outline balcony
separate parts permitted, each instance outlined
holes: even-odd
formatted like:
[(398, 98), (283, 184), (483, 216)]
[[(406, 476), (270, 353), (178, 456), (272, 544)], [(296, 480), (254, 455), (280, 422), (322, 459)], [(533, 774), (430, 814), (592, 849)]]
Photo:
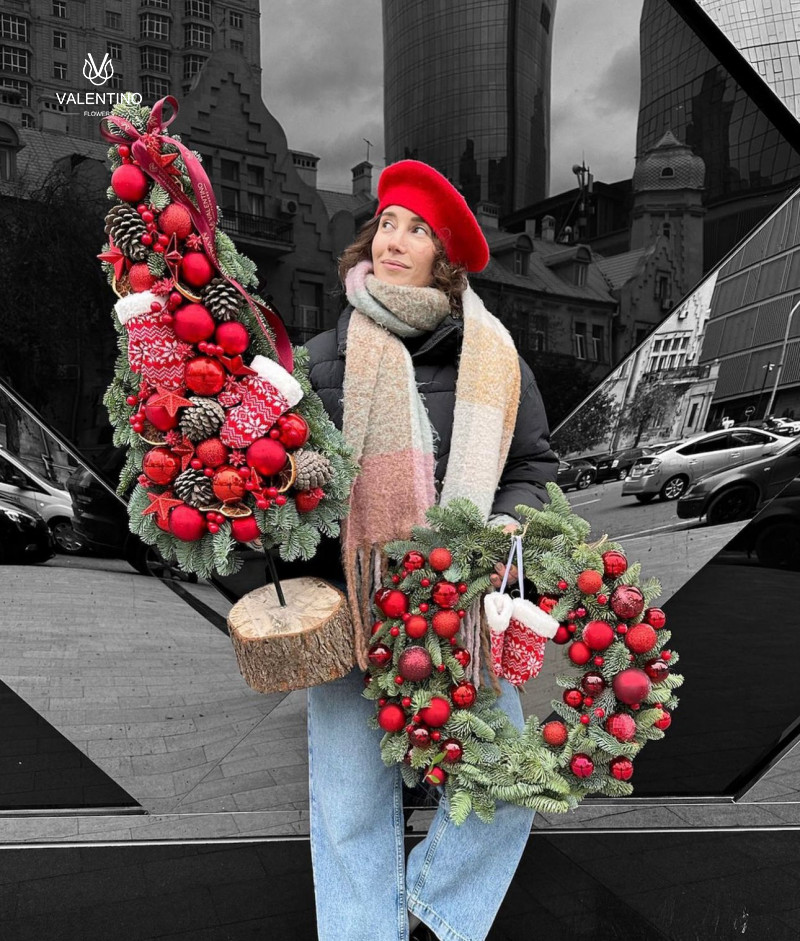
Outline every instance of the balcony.
[(263, 216), (231, 210), (223, 210), (220, 225), (223, 230), (231, 236), (239, 238), (270, 247), (277, 254), (287, 253), (294, 250), (292, 222), (267, 218)]

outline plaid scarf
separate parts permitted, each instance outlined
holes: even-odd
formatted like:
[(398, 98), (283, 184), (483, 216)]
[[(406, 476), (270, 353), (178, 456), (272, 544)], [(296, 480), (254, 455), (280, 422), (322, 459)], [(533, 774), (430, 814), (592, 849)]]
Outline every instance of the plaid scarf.
[[(353, 267), (346, 277), (347, 298), (354, 307), (348, 330), (344, 387), (343, 434), (361, 468), (350, 494), (350, 512), (343, 525), (343, 565), (354, 623), (357, 661), (362, 669), (368, 669), (371, 596), (380, 583), (383, 564), (381, 549), (386, 542), (409, 538), (413, 526), (425, 523), (425, 511), (436, 502), (433, 430), (417, 387), (412, 359), (401, 338), (420, 336), (435, 329), (451, 311), (446, 295), (435, 288), (391, 285), (374, 278), (368, 260)], [(439, 501), (444, 504), (459, 496), (471, 499), (488, 519), (509, 449), (519, 403), (520, 375), (516, 349), (507, 331), (468, 287), (463, 296), (464, 333), (458, 371), (451, 449)]]

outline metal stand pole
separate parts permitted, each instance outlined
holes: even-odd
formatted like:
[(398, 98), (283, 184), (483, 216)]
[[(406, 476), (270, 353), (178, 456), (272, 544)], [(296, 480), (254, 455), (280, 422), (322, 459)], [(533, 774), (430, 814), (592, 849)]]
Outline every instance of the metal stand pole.
[(280, 604), (283, 608), (287, 606), (278, 575), (274, 560), (270, 550), (266, 548), (265, 552), (268, 582), (270, 580), (275, 587)]

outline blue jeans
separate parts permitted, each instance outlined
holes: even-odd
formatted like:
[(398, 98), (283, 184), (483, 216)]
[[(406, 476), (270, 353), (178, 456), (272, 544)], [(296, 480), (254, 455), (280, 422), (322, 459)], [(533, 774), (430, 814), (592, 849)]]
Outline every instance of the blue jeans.
[[(533, 810), (499, 802), (493, 824), (483, 824), (473, 813), (460, 827), (450, 822), (444, 797), (425, 838), (405, 859), (401, 776), (398, 766), (386, 767), (380, 758), (379, 743), (384, 732), (368, 728), (366, 720), (374, 712), (375, 704), (361, 696), (364, 675), (357, 669), (342, 679), (308, 690), (308, 712), (311, 843), (319, 940), (324, 941), (406, 941), (408, 934), (407, 910), (419, 917), (443, 941), (481, 941), (486, 937), (517, 867), (531, 829)], [(499, 704), (519, 728), (523, 721), (518, 692), (503, 679)]]

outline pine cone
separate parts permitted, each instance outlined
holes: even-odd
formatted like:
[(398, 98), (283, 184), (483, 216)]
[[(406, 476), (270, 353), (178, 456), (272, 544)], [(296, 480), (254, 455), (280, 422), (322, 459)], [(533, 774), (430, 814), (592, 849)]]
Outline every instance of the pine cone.
[(105, 217), (105, 233), (112, 238), (116, 246), (128, 257), (134, 261), (139, 262), (146, 260), (148, 252), (147, 247), (141, 243), (141, 237), (146, 233), (146, 227), (135, 207), (122, 203), (113, 207)]
[(234, 320), (241, 305), (242, 298), (238, 291), (222, 278), (214, 278), (202, 292), (202, 300), (204, 305), (215, 318), (222, 321)]
[(222, 405), (213, 398), (194, 396), (189, 399), (193, 404), (192, 408), (186, 408), (180, 422), (182, 433), (193, 442), (201, 441), (214, 436), (220, 429), (225, 419), (225, 411)]
[(173, 486), (178, 497), (191, 506), (198, 507), (204, 506), (214, 500), (212, 480), (204, 474), (203, 470), (197, 470), (193, 468), (188, 468), (176, 478)]
[(324, 487), (332, 479), (333, 471), (330, 462), (326, 456), (319, 452), (307, 450), (301, 450), (293, 454), (296, 466), (295, 488), (299, 491), (306, 491)]

